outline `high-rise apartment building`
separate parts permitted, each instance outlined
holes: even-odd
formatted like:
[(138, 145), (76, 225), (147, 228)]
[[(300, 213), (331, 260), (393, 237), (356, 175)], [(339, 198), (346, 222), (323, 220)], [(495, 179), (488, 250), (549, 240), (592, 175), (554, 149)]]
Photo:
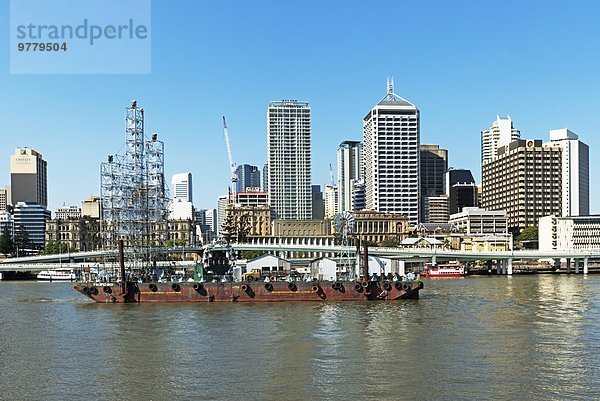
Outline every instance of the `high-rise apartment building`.
[(192, 197), (192, 174), (189, 172), (174, 174), (171, 181), (172, 199), (175, 200), (179, 200), (185, 202), (193, 202)]
[(388, 80), (386, 96), (363, 118), (365, 180), (366, 190), (366, 208), (372, 210), (388, 213), (398, 213), (408, 217), (410, 224), (417, 224), (419, 219), (419, 165), (420, 123), (419, 110), (411, 103), (395, 94), (393, 82)]
[(274, 218), (281, 219), (303, 220), (312, 218), (311, 165), (311, 110), (308, 103), (291, 100), (271, 101), (268, 106), (267, 123), (268, 192)]
[(338, 187), (334, 185), (325, 185), (324, 196), (324, 219), (334, 219), (338, 211)]
[(507, 214), (509, 227), (513, 232), (532, 226), (537, 226), (539, 218), (549, 215), (560, 215), (562, 211), (562, 150), (560, 146), (542, 146), (542, 140), (516, 140), (505, 146), (498, 149), (497, 156), (482, 165), (482, 183), (483, 205), (486, 210), (504, 210)]
[(584, 216), (589, 215), (589, 149), (588, 145), (580, 141), (575, 133), (565, 128), (565, 129), (550, 130), (550, 141), (544, 144), (544, 146), (553, 147), (560, 147), (562, 150), (562, 216)]
[(236, 192), (244, 192), (248, 190), (248, 188), (260, 188), (261, 184), (261, 178), (260, 180), (261, 173), (259, 167), (247, 164), (243, 164), (237, 166), (236, 170), (238, 179), (236, 185)]
[(448, 150), (439, 148), (439, 145), (423, 144), (420, 147), (420, 176), (421, 218), (423, 222), (432, 222), (430, 217), (425, 212), (426, 210), (433, 210), (427, 205), (429, 197), (437, 197), (443, 195), (445, 190), (444, 185), (445, 174), (448, 169)]
[(352, 201), (353, 184), (364, 180), (364, 171), (362, 159), (363, 155), (363, 144), (359, 141), (344, 141), (339, 145), (337, 154), (338, 198), (338, 203), (337, 210), (340, 212), (353, 210)]
[(14, 155), (11, 156), (10, 161), (11, 187), (11, 204), (15, 206), (17, 202), (23, 202), (34, 203), (46, 207), (47, 205), (47, 163), (41, 154), (34, 150), (29, 148), (17, 148)]
[(263, 173), (262, 190), (266, 192), (268, 192), (268, 165), (266, 162), (265, 165), (263, 167)]
[(502, 118), (497, 115), (497, 118), (489, 129), (481, 131), (481, 161), (482, 165), (496, 156), (497, 150), (499, 148), (509, 144), (515, 140), (520, 139), (520, 131), (515, 129), (514, 129), (512, 120), (509, 115), (507, 118)]

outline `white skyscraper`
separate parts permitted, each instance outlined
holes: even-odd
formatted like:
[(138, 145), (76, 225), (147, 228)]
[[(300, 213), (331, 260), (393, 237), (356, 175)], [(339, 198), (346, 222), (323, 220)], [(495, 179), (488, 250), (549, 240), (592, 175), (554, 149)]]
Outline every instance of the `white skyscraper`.
[(510, 116), (503, 118), (497, 115), (497, 119), (492, 124), (490, 129), (481, 131), (481, 161), (482, 165), (496, 156), (497, 150), (500, 147), (507, 145), (513, 141), (520, 138), (520, 131), (515, 129), (514, 128)]
[(175, 200), (180, 200), (186, 202), (193, 202), (192, 197), (192, 174), (188, 172), (182, 173), (174, 174), (171, 181), (172, 199)]
[(340, 212), (353, 210), (352, 203), (352, 188), (354, 183), (364, 180), (364, 172), (362, 159), (363, 155), (363, 144), (359, 141), (344, 141), (339, 145), (337, 154), (338, 172), (338, 211)]
[(578, 140), (578, 135), (565, 128), (550, 131), (550, 142), (545, 143), (544, 146), (554, 147), (559, 146), (562, 150), (562, 216), (584, 216), (589, 215), (589, 149), (588, 145)]
[(293, 100), (271, 101), (268, 106), (267, 123), (267, 137), (268, 191), (273, 214), (276, 219), (282, 219), (303, 220), (312, 218), (311, 165), (311, 110), (307, 102), (300, 102)]
[(386, 96), (363, 118), (365, 179), (366, 191), (366, 209), (374, 210), (388, 213), (399, 213), (407, 216), (411, 224), (417, 224), (419, 217), (419, 165), (420, 125), (419, 110), (411, 103), (395, 94), (393, 82), (388, 80)]

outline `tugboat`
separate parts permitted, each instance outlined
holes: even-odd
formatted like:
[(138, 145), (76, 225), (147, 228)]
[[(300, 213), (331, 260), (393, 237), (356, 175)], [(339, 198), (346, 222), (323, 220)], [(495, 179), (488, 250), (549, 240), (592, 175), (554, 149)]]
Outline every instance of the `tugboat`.
[[(206, 273), (212, 273), (212, 281), (159, 281), (141, 282), (128, 277), (125, 272), (125, 264), (123, 254), (123, 240), (119, 244), (119, 254), (120, 276), (115, 282), (82, 281), (75, 284), (74, 288), (96, 302), (105, 303), (176, 302), (273, 302), (306, 301), (362, 301), (418, 299), (420, 290), (423, 286), (423, 281), (392, 278), (368, 277), (368, 249), (365, 243), (363, 255), (363, 273), (355, 281), (321, 281), (317, 280), (307, 281), (294, 280), (282, 281), (271, 281), (268, 277), (261, 281), (237, 281), (232, 279), (233, 274), (218, 275), (206, 266), (194, 274), (195, 279)], [(223, 266), (221, 258), (217, 263)]]

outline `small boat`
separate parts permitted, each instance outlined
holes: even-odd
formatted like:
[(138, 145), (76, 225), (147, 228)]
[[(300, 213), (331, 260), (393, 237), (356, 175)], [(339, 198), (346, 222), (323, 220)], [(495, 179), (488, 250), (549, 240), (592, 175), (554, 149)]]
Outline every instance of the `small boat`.
[(458, 262), (453, 262), (445, 264), (426, 264), (423, 272), (421, 276), (433, 278), (440, 277), (464, 277), (466, 273), (464, 265)]
[(75, 281), (77, 278), (77, 276), (73, 269), (59, 268), (52, 270), (42, 270), (37, 276), (37, 280), (44, 281)]

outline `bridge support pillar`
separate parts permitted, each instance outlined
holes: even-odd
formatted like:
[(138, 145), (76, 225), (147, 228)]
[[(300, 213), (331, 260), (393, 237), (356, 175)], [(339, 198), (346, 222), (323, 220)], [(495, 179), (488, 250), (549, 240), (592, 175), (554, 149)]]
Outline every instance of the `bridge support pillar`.
[(572, 259), (568, 258), (566, 260), (566, 270), (567, 274), (570, 274), (571, 272), (571, 260)]
[(575, 261), (575, 273), (578, 274), (579, 274), (579, 269), (580, 261), (577, 257), (574, 261)]
[(513, 273), (513, 262), (512, 258), (508, 258), (507, 263), (507, 273), (508, 275), (512, 275)]
[(502, 268), (502, 275), (506, 275), (507, 273), (507, 264), (506, 260), (502, 260), (500, 261)]
[(584, 257), (583, 272), (584, 275), (588, 274), (588, 263), (589, 257)]
[(495, 261), (496, 263), (496, 274), (499, 275), (501, 274), (501, 260), (497, 260)]
[(435, 265), (437, 260), (437, 255), (433, 255), (432, 258), (432, 264)]

